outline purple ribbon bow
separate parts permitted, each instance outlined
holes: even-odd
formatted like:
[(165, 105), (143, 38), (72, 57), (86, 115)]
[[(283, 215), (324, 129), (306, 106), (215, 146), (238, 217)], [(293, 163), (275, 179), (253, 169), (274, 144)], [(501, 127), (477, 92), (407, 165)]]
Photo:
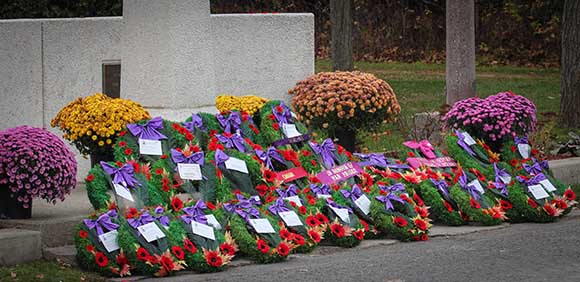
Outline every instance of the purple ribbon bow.
[(167, 139), (167, 137), (158, 131), (163, 129), (163, 122), (161, 117), (156, 117), (143, 124), (137, 124), (139, 123), (131, 124), (127, 124), (127, 128), (133, 135), (138, 137), (139, 139), (154, 140)]
[(88, 229), (91, 230), (96, 228), (96, 230), (98, 235), (102, 235), (104, 233), (103, 228), (107, 230), (107, 231), (111, 231), (116, 230), (119, 226), (119, 225), (112, 222), (110, 218), (116, 218), (117, 214), (115, 210), (111, 210), (108, 212), (104, 213), (101, 215), (95, 220), (88, 219), (84, 219), (83, 222)]
[(469, 192), (473, 199), (474, 198), (475, 200), (479, 200), (481, 196), (480, 196), (479, 192), (476, 187), (472, 184), (468, 184), (467, 180), (467, 176), (463, 171), (460, 177), (459, 176), (459, 181), (460, 185), (465, 191)]
[(495, 188), (499, 190), (500, 194), (505, 195), (503, 196), (508, 196), (508, 192), (507, 187), (504, 183), (500, 181), (500, 182), (495, 181), (494, 184)]
[(314, 184), (310, 184), (310, 188), (313, 193), (315, 193), (316, 196), (321, 195), (330, 195), (330, 187), (326, 184), (318, 185)]
[(232, 133), (232, 134), (236, 132), (240, 129), (242, 122), (238, 112), (231, 112), (229, 116), (227, 118), (225, 117), (221, 114), (216, 114), (216, 118), (224, 130), (225, 132)]
[(278, 198), (275, 202), (275, 203), (268, 207), (268, 209), (272, 214), (277, 215), (278, 215), (279, 212), (283, 212), (290, 211), (290, 209), (286, 207), (286, 204), (283, 198)]
[(265, 152), (256, 148), (255, 152), (259, 159), (263, 161), (269, 169), (274, 169), (272, 162), (272, 158), (276, 160), (282, 164), (284, 164), (284, 161), (278, 152), (276, 148), (272, 147), (269, 147)]
[(526, 172), (527, 172), (530, 174), (537, 174), (542, 172), (543, 170), (543, 169), (540, 163), (536, 162), (535, 162), (531, 165), (525, 164), (525, 163), (522, 165)]
[(244, 138), (238, 133), (233, 133), (230, 137), (224, 136), (226, 135), (220, 134), (216, 135), (219, 141), (223, 143), (224, 144), (226, 148), (233, 148), (235, 147), (238, 151), (242, 152), (246, 151)]
[(168, 216), (164, 215), (163, 216), (164, 211), (165, 211), (163, 207), (159, 206), (157, 207), (156, 207), (154, 211), (155, 213), (154, 218), (159, 221), (162, 225), (168, 227), (170, 223), (169, 218)]
[(216, 165), (220, 165), (224, 163), (229, 159), (229, 157), (226, 153), (221, 150), (216, 150), (214, 158), (215, 159)]
[[(383, 154), (375, 153), (367, 154), (355, 153), (354, 155), (364, 161), (362, 166), (368, 165), (377, 166), (385, 168), (388, 166), (388, 162)], [(361, 165), (361, 163), (358, 164)]]
[(526, 186), (530, 186), (539, 184), (542, 181), (547, 179), (545, 175), (543, 173), (539, 173), (527, 180), (525, 178), (518, 176), (517, 178), (519, 182), (526, 185)]
[(475, 153), (468, 144), (464, 141), (465, 137), (461, 132), (456, 130), (455, 132), (458, 137), (458, 141), (457, 144), (461, 147), (469, 154), (472, 156), (475, 156)]
[(186, 122), (182, 125), (186, 128), (191, 132), (192, 132), (197, 128), (204, 131), (208, 130), (204, 127), (202, 117), (197, 114), (193, 113), (192, 115), (192, 119), (190, 122)]
[(106, 174), (112, 176), (114, 184), (120, 184), (126, 187), (135, 187), (135, 185), (143, 186), (137, 181), (134, 176), (134, 167), (128, 163), (124, 165), (120, 168), (117, 168), (105, 162), (101, 161), (100, 164)]
[(246, 199), (243, 195), (237, 194), (236, 196), (239, 203), (224, 203), (223, 207), (226, 211), (230, 212), (234, 212), (246, 220), (248, 224), (251, 217), (258, 218), (261, 216), (258, 210), (254, 208), (254, 205), (261, 205), (260, 201), (254, 197), (250, 197), (250, 199)]
[(188, 156), (186, 156), (181, 152), (178, 151), (174, 149), (171, 149), (171, 154), (173, 162), (177, 164), (181, 163), (188, 164), (198, 164), (201, 166), (205, 165), (204, 164), (204, 151), (196, 152)]
[(448, 189), (448, 185), (446, 181), (442, 179), (440, 180), (430, 179), (433, 185), (442, 193), (446, 196), (448, 196), (449, 192)]
[(282, 102), (278, 105), (283, 109), (281, 113), (276, 110), (277, 106), (272, 106), (272, 111), (279, 123), (283, 124), (283, 123), (287, 124), (291, 124), (292, 122), (292, 116), (290, 110), (285, 104), (286, 103)]
[(524, 136), (520, 138), (520, 137), (515, 136), (514, 138), (514, 142), (516, 145), (523, 144), (529, 144), (529, 142), (527, 136)]
[(285, 198), (294, 196), (298, 195), (298, 191), (297, 193), (298, 188), (295, 184), (291, 184), (285, 189), (276, 189), (276, 191), (280, 197)]
[(420, 149), (423, 155), (428, 159), (432, 159), (436, 158), (436, 156), (433, 151), (433, 147), (429, 141), (427, 140), (423, 140), (419, 142), (413, 141), (407, 141), (402, 144), (412, 149)]
[(142, 234), (138, 231), (138, 227), (153, 222), (155, 220), (153, 216), (147, 212), (143, 212), (139, 218), (138, 219), (132, 218), (128, 219), (127, 221), (129, 225), (136, 229), (139, 235), (141, 235)]
[(497, 165), (497, 163), (495, 163), (493, 164), (495, 177), (495, 182), (502, 182), (501, 177), (510, 177), (510, 174), (504, 169), (500, 169)]
[(335, 146), (333, 142), (330, 138), (325, 139), (322, 144), (317, 144), (312, 142), (308, 142), (313, 151), (317, 154), (321, 156), (324, 163), (327, 169), (329, 169), (333, 167), (335, 163), (335, 158), (334, 153), (336, 150)]
[(330, 199), (327, 199), (327, 202), (328, 206), (338, 209), (346, 209), (350, 215), (351, 214), (354, 213), (350, 207), (340, 205)]
[(394, 206), (392, 202), (393, 201), (400, 202), (398, 203), (405, 204), (405, 201), (402, 199), (397, 195), (393, 193), (390, 192), (386, 195), (375, 196), (375, 199), (383, 203), (385, 203), (385, 211), (394, 210)]
[(205, 202), (201, 200), (202, 199), (198, 200), (194, 206), (191, 206), (183, 209), (183, 210), (185, 214), (181, 216), (181, 219), (188, 224), (191, 224), (191, 220), (202, 224), (208, 224), (207, 218), (204, 212), (204, 211), (207, 207), (205, 203)]
[(344, 189), (340, 190), (340, 192), (345, 198), (349, 198), (354, 202), (360, 198), (363, 194), (362, 189), (361, 191), (360, 187), (356, 184), (355, 183), (350, 191)]
[(396, 184), (389, 186), (378, 185), (379, 189), (386, 192), (390, 193), (397, 192), (405, 192), (405, 188), (403, 184), (401, 183), (396, 183)]

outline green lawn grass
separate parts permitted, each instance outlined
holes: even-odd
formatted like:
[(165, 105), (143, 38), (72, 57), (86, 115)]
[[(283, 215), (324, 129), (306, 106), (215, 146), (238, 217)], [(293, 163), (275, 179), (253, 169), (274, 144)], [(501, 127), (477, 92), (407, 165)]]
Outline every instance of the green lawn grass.
[(32, 281), (55, 282), (64, 281), (77, 281), (98, 282), (105, 281), (106, 279), (94, 273), (84, 272), (78, 268), (58, 263), (55, 261), (36, 261), (34, 262), (12, 266), (6, 266), (0, 267), (0, 281), (4, 282), (15, 281), (25, 282)]
[[(478, 97), (486, 97), (504, 91), (510, 91), (528, 98), (536, 104), (539, 121), (555, 124), (560, 102), (560, 70), (556, 68), (543, 68), (500, 66), (476, 66), (476, 90)], [(401, 106), (401, 113), (402, 119), (407, 119), (415, 113), (438, 110), (445, 104), (445, 65), (441, 64), (410, 63), (400, 63), (396, 62), (382, 63), (355, 62), (355, 68), (363, 72), (373, 73), (378, 77), (388, 82), (394, 90)], [(371, 151), (386, 151), (399, 150), (401, 141), (407, 138), (407, 129), (397, 125), (379, 127), (378, 132), (386, 132), (378, 136), (370, 133), (359, 132), (357, 136), (361, 144), (360, 148), (365, 148)], [(316, 60), (316, 72), (331, 71), (331, 62), (327, 60)], [(556, 125), (552, 130), (553, 137), (559, 140), (565, 139), (568, 129), (560, 128)], [(405, 124), (409, 124), (408, 120)]]

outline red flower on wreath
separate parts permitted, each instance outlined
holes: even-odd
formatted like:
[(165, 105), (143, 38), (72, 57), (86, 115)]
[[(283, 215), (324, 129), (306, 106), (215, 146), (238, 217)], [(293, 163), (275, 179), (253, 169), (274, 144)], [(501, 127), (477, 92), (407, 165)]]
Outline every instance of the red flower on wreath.
[(510, 150), (514, 153), (515, 153), (517, 149), (516, 146), (512, 145), (510, 148)]
[(509, 162), (512, 167), (515, 167), (518, 163), (519, 162), (515, 159), (511, 159), (510, 162)]
[(312, 159), (311, 162), (312, 166), (317, 166), (317, 161), (314, 159)]
[(314, 216), (308, 216), (306, 219), (306, 224), (311, 227), (314, 227), (319, 225), (322, 223)]
[(127, 219), (134, 218), (135, 218), (139, 215), (139, 211), (136, 208), (132, 207), (131, 206), (125, 216)]
[(280, 129), (280, 125), (277, 123), (273, 123), (272, 126), (274, 130), (278, 131)]
[(197, 249), (193, 243), (187, 238), (185, 238), (183, 248), (192, 254), (197, 252)]
[(229, 256), (233, 256), (235, 254), (235, 250), (230, 244), (226, 243), (223, 243), (219, 246), (222, 253)]
[(264, 175), (264, 179), (268, 182), (273, 182), (276, 180), (277, 174), (275, 172), (265, 169), (263, 175)]
[(265, 196), (269, 189), (270, 188), (266, 185), (264, 184), (260, 184), (255, 187), (257, 192), (258, 192), (261, 197)]
[(569, 188), (563, 193), (565, 194), (563, 194), (566, 199), (566, 200), (570, 201), (574, 201), (576, 199), (576, 195), (574, 191), (570, 188)]
[(120, 132), (119, 133), (118, 135), (122, 137), (123, 135), (124, 137), (127, 131), (125, 130), (124, 130)]
[(296, 245), (301, 246), (305, 244), (305, 240), (304, 237), (298, 234), (294, 234), (294, 236), (292, 240)]
[(443, 204), (444, 206), (450, 213), (453, 212), (453, 208), (447, 201), (443, 200)]
[(208, 209), (212, 210), (212, 211), (216, 209), (216, 207), (214, 203), (212, 202), (206, 202), (206, 205)]
[(306, 214), (307, 210), (305, 206), (300, 206), (298, 210), (299, 210), (299, 211), (302, 215)]
[(195, 138), (194, 137), (191, 133), (187, 132), (185, 136), (186, 140), (191, 141)]
[(147, 261), (149, 259), (150, 255), (150, 254), (145, 248), (141, 247), (137, 250), (137, 259), (141, 261)]
[(480, 204), (475, 200), (472, 198), (470, 198), (470, 206), (475, 209), (479, 209), (480, 208)]
[(89, 244), (90, 245), (88, 245), (85, 247), (86, 251), (90, 252), (90, 253), (94, 252), (95, 249), (94, 246)]
[(279, 233), (282, 239), (289, 240), (291, 240), (293, 238), (293, 234), (286, 229), (281, 229)]
[(555, 207), (547, 203), (546, 203), (543, 208), (546, 213), (551, 216), (556, 216), (557, 211)]
[(87, 238), (88, 236), (88, 232), (87, 232), (84, 230), (79, 230), (78, 235), (81, 238)]
[(568, 203), (567, 205), (566, 201), (561, 198), (559, 198), (551, 201), (552, 204), (556, 206), (555, 207), (562, 210), (566, 210), (568, 207)]
[(418, 229), (423, 231), (427, 230), (427, 223), (424, 221), (420, 219), (415, 219), (414, 224), (415, 222), (415, 225)]
[(173, 246), (171, 249), (171, 251), (176, 258), (183, 261), (185, 254), (182, 248), (178, 246)]
[(270, 248), (266, 242), (264, 240), (260, 239), (257, 242), (257, 247), (260, 252), (264, 254), (267, 254), (269, 252)]
[(120, 141), (119, 144), (120, 147), (125, 147), (127, 145), (125, 141)]
[(133, 150), (130, 148), (126, 148), (124, 151), (125, 154), (127, 155), (131, 155), (133, 154)]
[(329, 221), (327, 217), (323, 214), (322, 213), (318, 213), (317, 215), (316, 213), (316, 217), (320, 222), (324, 223), (328, 223)]
[(204, 255), (205, 255), (206, 262), (211, 266), (214, 267), (220, 267), (223, 265), (223, 261), (221, 257), (217, 251), (206, 251)]
[(161, 264), (164, 269), (168, 272), (172, 271), (173, 270), (175, 266), (173, 261), (169, 256), (165, 256), (165, 255), (161, 257)]
[(408, 222), (402, 217), (394, 217), (393, 220), (396, 226), (397, 225), (399, 227), (403, 227), (407, 226)]
[(407, 153), (408, 157), (415, 157), (415, 154), (411, 151), (410, 151)]
[(312, 230), (308, 232), (309, 237), (316, 243), (319, 243), (321, 241), (321, 237), (319, 233), (315, 231)]
[(101, 252), (97, 252), (95, 255), (95, 261), (97, 265), (101, 267), (105, 267), (108, 265), (109, 261), (107, 257)]
[(537, 208), (538, 206), (538, 204), (533, 199), (529, 198), (528, 199), (528, 204), (533, 208)]
[(499, 201), (501, 208), (503, 211), (508, 210), (513, 208), (513, 206), (509, 201), (503, 200), (500, 199)]
[(413, 192), (413, 200), (418, 204), (416, 205), (423, 206), (424, 206), (424, 202), (423, 201), (418, 195), (416, 192)]
[(364, 220), (361, 219), (359, 220), (360, 222), (363, 226), (365, 232), (369, 231), (369, 224)]
[(364, 231), (359, 229), (360, 230), (357, 230), (352, 233), (355, 238), (360, 241), (362, 241), (364, 238)]
[(89, 183), (87, 182), (92, 182), (94, 180), (95, 176), (93, 174), (89, 174), (86, 178), (86, 182)]
[(177, 197), (172, 197), (171, 201), (171, 205), (174, 211), (178, 212), (183, 208), (183, 204), (182, 200)]
[(422, 241), (427, 241), (429, 238), (427, 234), (421, 234), (420, 239)]
[(278, 245), (277, 250), (279, 255), (284, 257), (288, 256), (289, 252), (290, 252), (290, 248), (289, 247), (285, 242), (282, 242)]
[(345, 235), (345, 231), (344, 227), (337, 223), (332, 223), (330, 227), (332, 234), (336, 236), (338, 238), (344, 237)]

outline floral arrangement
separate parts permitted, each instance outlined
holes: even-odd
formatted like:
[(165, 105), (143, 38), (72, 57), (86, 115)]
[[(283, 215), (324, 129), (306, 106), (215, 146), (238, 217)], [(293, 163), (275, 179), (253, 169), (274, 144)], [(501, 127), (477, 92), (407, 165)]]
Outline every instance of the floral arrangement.
[(61, 109), (51, 122), (51, 127), (59, 127), (64, 133), (63, 137), (71, 142), (79, 151), (82, 155), (97, 154), (102, 154), (110, 151), (113, 144), (115, 144), (117, 134), (122, 131), (127, 123), (133, 123), (143, 119), (149, 118), (149, 113), (139, 104), (129, 100), (111, 98), (101, 93), (97, 93), (90, 96), (76, 99)]
[(389, 84), (371, 74), (356, 72), (324, 72), (313, 75), (297, 83), (293, 89), (289, 90), (289, 94), (293, 95), (292, 104), (298, 115), (298, 118), (311, 127), (327, 129), (331, 133), (338, 129), (348, 128), (354, 130), (362, 128), (371, 130), (381, 123), (393, 121), (401, 110), (395, 94)]
[(262, 97), (252, 95), (237, 97), (239, 96), (224, 95), (220, 95), (216, 97), (216, 108), (221, 112), (226, 112), (235, 110), (239, 111), (244, 112), (252, 116), (253, 115), (260, 110), (264, 103), (268, 101), (267, 99)]
[(503, 144), (517, 135), (525, 135), (532, 132), (536, 129), (536, 108), (532, 101), (522, 96), (509, 92), (502, 92), (483, 99), (476, 97), (466, 99), (456, 102), (447, 114), (443, 118), (445, 128), (450, 129), (461, 129), (466, 131), (472, 135), (483, 140), (495, 150), (499, 150)]
[(63, 201), (67, 195), (76, 187), (76, 177), (77, 165), (74, 155), (58, 137), (43, 129), (26, 126), (21, 126), (0, 131), (0, 186), (4, 189), (9, 189), (11, 196), (16, 198), (25, 209), (31, 205), (33, 198), (37, 197), (45, 199), (49, 202), (55, 203), (57, 199)]
[[(292, 112), (284, 102), (275, 100), (264, 104), (260, 112), (260, 134), (262, 139), (261, 141), (266, 145), (275, 145), (280, 146), (288, 144), (291, 144), (294, 149), (298, 149), (301, 142), (309, 141), (310, 137), (307, 133), (307, 128), (293, 117)], [(303, 135), (298, 138), (295, 138), (297, 133)], [(285, 132), (289, 130), (294, 130), (297, 132)]]

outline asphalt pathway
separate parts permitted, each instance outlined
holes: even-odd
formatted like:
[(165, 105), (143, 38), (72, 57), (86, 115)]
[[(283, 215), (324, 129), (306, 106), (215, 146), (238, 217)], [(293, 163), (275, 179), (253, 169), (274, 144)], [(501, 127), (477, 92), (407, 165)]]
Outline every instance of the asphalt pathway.
[(515, 224), (505, 228), (458, 236), (433, 238), (426, 242), (400, 243), (389, 245), (379, 245), (364, 249), (337, 250), (323, 255), (295, 255), (285, 262), (266, 265), (250, 265), (231, 268), (223, 272), (208, 274), (189, 274), (160, 279), (151, 279), (139, 281), (266, 281), (270, 282), (285, 281), (384, 281), (511, 281), (580, 281), (580, 217), (569, 217), (552, 224)]

